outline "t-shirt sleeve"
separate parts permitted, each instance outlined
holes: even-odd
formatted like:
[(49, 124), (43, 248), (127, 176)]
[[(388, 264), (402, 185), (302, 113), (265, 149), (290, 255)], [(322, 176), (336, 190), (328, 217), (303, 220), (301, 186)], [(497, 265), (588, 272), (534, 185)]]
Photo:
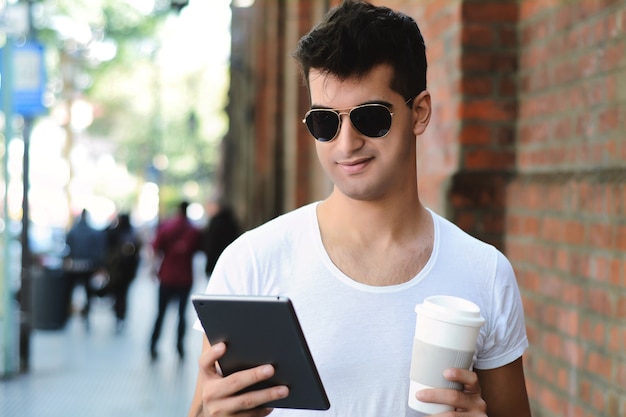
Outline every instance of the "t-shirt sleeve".
[[(236, 240), (222, 252), (209, 279), (205, 292), (209, 294), (231, 295), (232, 294), (252, 294), (258, 292), (254, 287), (254, 281), (252, 278), (255, 274), (255, 270), (254, 253), (247, 240), (247, 235), (245, 234)], [(196, 320), (193, 327), (198, 330), (203, 331), (200, 321)]]
[(476, 369), (493, 369), (510, 363), (522, 356), (528, 345), (522, 301), (513, 268), (508, 260), (501, 252), (497, 251), (497, 262), (493, 284), (493, 292), (492, 309), (489, 314), (491, 319), (485, 333), (482, 348), (478, 353), (475, 365)]

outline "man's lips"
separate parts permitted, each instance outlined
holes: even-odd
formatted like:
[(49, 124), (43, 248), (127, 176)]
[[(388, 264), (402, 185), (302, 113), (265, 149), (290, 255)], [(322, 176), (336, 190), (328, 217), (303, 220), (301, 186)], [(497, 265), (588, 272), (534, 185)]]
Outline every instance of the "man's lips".
[(345, 161), (341, 161), (336, 164), (345, 172), (349, 174), (354, 174), (359, 172), (365, 169), (365, 168), (373, 158), (362, 158), (353, 160)]

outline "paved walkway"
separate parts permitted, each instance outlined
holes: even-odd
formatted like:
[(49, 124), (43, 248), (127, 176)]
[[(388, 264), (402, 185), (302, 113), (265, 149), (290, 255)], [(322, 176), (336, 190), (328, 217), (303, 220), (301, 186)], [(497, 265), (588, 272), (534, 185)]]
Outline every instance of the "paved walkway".
[[(185, 342), (186, 356), (183, 362), (179, 360), (175, 347), (177, 312), (173, 304), (166, 314), (159, 346), (159, 360), (152, 364), (149, 357), (149, 339), (156, 314), (157, 284), (144, 273), (139, 275), (130, 288), (128, 316), (126, 326), (120, 334), (116, 334), (111, 302), (106, 298), (93, 301), (89, 330), (78, 316), (71, 317), (64, 329), (55, 331), (33, 330), (31, 342), (31, 369), (28, 373), (0, 381), (0, 417), (64, 417), (73, 416), (108, 417), (142, 416), (159, 417), (185, 416), (194, 390), (201, 341), (199, 333), (191, 328), (195, 318), (191, 304), (188, 309), (188, 330)], [(205, 277), (199, 274), (193, 292), (202, 292), (206, 284)]]

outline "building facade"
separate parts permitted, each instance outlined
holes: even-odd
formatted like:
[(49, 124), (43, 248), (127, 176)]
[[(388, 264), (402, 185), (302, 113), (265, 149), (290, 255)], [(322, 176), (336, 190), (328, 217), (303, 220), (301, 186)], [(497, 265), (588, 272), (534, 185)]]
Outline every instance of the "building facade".
[[(626, 2), (612, 0), (491, 0), (382, 0), (373, 2), (401, 10), (417, 19), (426, 41), (429, 63), (428, 88), (433, 98), (433, 116), (426, 134), (418, 138), (419, 189), (424, 203), (477, 237), (498, 246), (513, 262), (524, 302), (530, 346), (525, 358), (526, 377), (534, 416), (619, 417), (626, 415)], [(313, 142), (300, 120), (310, 104), (292, 54), (297, 42), (337, 0), (258, 0), (247, 7), (233, 6), (231, 84), (229, 108), (230, 130), (224, 141), (221, 174), (224, 193), (249, 228), (296, 207), (325, 197), (332, 187), (318, 165)]]

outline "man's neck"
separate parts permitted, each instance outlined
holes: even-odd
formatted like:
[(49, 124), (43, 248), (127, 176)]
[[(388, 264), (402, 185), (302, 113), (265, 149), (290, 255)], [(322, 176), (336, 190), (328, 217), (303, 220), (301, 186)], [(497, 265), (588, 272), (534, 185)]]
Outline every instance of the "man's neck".
[(346, 275), (356, 281), (369, 285), (380, 286), (400, 284), (412, 279), (424, 266), (430, 257), (434, 241), (432, 218), (429, 213), (420, 203), (418, 199), (414, 201), (397, 201), (392, 204), (351, 200), (332, 195), (319, 205), (317, 213), (322, 241), (327, 253), (335, 265)]
[(322, 230), (332, 231), (345, 237), (349, 237), (371, 241), (373, 239), (393, 239), (408, 235), (414, 236), (426, 220), (430, 221), (430, 215), (421, 203), (416, 193), (410, 196), (385, 200), (369, 201), (362, 201), (351, 199), (335, 191), (318, 206), (318, 220)]

